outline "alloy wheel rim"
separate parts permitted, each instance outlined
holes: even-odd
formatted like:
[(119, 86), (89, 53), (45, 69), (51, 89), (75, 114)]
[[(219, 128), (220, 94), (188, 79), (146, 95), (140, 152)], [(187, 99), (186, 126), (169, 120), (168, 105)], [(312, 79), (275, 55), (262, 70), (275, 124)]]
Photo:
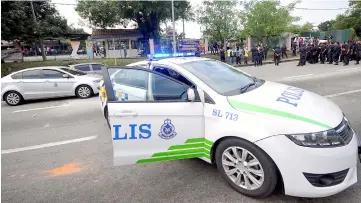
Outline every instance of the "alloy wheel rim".
[(9, 95), (8, 93), (7, 99), (8, 103), (15, 105), (19, 103), (20, 102), (20, 98), (18, 94), (14, 93), (10, 93)]
[(254, 190), (258, 189), (263, 185), (264, 181), (264, 171), (262, 166), (258, 159), (250, 152), (242, 147), (230, 147), (225, 150), (222, 155), (222, 164), (226, 174), (236, 185), (244, 189), (249, 190)]
[(80, 87), (78, 91), (78, 94), (82, 97), (88, 97), (90, 94), (90, 89), (86, 87)]

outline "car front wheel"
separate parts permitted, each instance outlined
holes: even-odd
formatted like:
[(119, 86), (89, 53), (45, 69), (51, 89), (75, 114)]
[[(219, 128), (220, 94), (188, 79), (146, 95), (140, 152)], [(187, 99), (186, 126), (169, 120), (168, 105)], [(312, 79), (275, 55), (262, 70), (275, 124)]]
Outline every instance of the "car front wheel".
[(9, 92), (7, 92), (4, 97), (5, 99), (5, 101), (8, 105), (13, 106), (19, 105), (22, 101), (23, 100), (21, 95), (20, 94), (20, 93), (13, 91)]
[(92, 91), (91, 87), (90, 87), (87, 85), (79, 85), (81, 86), (77, 87), (76, 92), (77, 97), (84, 99), (87, 98), (91, 97), (93, 95), (93, 91)]
[(217, 167), (225, 180), (237, 191), (247, 196), (258, 198), (262, 198), (271, 194), (275, 188), (278, 180), (277, 168), (270, 157), (265, 152), (255, 145), (245, 140), (234, 138), (230, 138), (221, 142), (216, 149), (216, 161)]

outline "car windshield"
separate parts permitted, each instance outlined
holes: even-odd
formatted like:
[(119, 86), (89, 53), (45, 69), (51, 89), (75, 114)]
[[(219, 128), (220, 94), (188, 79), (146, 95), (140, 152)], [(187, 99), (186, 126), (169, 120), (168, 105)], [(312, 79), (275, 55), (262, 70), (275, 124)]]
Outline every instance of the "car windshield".
[(87, 73), (77, 70), (75, 70), (67, 68), (61, 68), (61, 70), (65, 71), (71, 74), (79, 76), (86, 75), (87, 75)]
[(224, 63), (213, 60), (203, 60), (199, 61), (195, 61), (189, 62), (182, 64), (184, 68), (193, 74), (218, 93), (224, 96), (231, 96), (241, 94), (243, 89), (242, 88), (247, 86), (255, 82), (253, 78), (241, 72), (236, 70), (228, 65)]

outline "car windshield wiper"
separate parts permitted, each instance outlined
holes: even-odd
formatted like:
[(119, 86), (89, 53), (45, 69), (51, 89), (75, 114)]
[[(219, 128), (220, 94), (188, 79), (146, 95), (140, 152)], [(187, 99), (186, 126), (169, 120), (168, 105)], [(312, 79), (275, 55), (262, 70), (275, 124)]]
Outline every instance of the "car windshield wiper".
[(240, 92), (241, 94), (246, 92), (251, 86), (256, 85), (256, 83), (254, 82), (252, 82), (248, 84), (240, 89)]

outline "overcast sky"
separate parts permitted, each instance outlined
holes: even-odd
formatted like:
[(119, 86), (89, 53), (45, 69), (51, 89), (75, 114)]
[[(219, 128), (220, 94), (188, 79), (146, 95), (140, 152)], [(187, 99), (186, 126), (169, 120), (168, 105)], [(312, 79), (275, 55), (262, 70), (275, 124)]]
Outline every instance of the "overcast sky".
[[(339, 9), (337, 10), (326, 10), (322, 11), (316, 10), (294, 10), (292, 13), (293, 16), (298, 16), (302, 18), (297, 24), (302, 24), (306, 22), (310, 22), (316, 26), (320, 23), (327, 20), (334, 19), (336, 15), (344, 13), (347, 10), (338, 8), (348, 8), (348, 0), (302, 0), (302, 2), (295, 7), (302, 8), (327, 9)], [(60, 14), (66, 18), (69, 25), (72, 24), (76, 27), (82, 27), (86, 32), (91, 33), (91, 29), (87, 27), (82, 26), (80, 22), (83, 21), (82, 20), (75, 10), (76, 6), (72, 5), (65, 5), (55, 4), (56, 7)], [(185, 32), (187, 38), (201, 38), (201, 33), (200, 26), (194, 22), (185, 22)], [(52, 0), (53, 3), (70, 4), (76, 4), (76, 0)], [(190, 0), (192, 7), (200, 6), (201, 0)], [(176, 22), (176, 29), (178, 32), (182, 32), (182, 22)], [(282, 4), (286, 5), (294, 0), (281, 0)]]

